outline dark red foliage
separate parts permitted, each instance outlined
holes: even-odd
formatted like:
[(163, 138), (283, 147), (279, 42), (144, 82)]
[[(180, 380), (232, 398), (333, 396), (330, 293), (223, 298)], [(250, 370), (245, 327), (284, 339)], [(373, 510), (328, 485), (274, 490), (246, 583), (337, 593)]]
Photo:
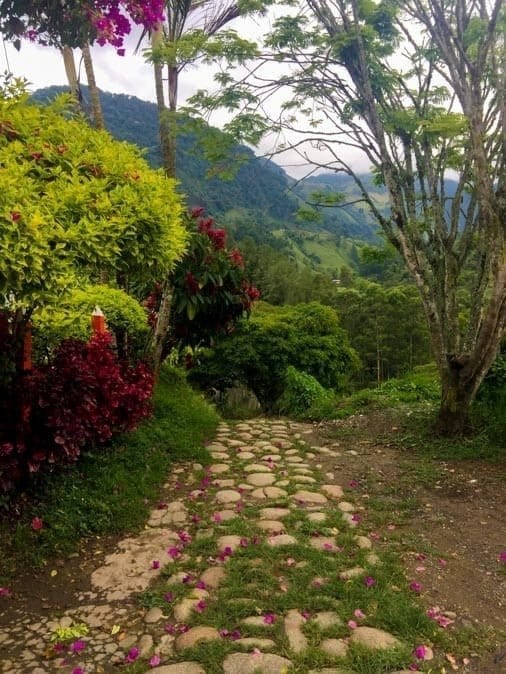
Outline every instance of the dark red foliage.
[(152, 373), (145, 364), (140, 363), (133, 367), (120, 363), (111, 345), (112, 339), (108, 333), (94, 335), (88, 343), (74, 339), (64, 340), (59, 346), (51, 363), (34, 370), (30, 380), (30, 394), (31, 412), (26, 446), (5, 444), (0, 449), (0, 489), (10, 487), (12, 482), (37, 470), (44, 464), (52, 464), (77, 460), (83, 448), (103, 444), (116, 433), (134, 428), (141, 419), (147, 417), (151, 411), (150, 403), (154, 381)]

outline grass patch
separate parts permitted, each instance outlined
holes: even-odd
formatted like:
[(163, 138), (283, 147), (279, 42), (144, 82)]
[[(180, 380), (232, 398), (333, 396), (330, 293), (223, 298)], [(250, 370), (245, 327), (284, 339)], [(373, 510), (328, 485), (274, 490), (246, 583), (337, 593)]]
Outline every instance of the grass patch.
[[(145, 521), (152, 502), (166, 478), (171, 463), (176, 460), (192, 459), (205, 463), (209, 462), (208, 452), (203, 448), (203, 441), (213, 434), (219, 421), (216, 411), (188, 386), (184, 377), (176, 371), (163, 369), (154, 396), (154, 415), (136, 430), (115, 439), (109, 447), (84, 452), (77, 465), (58, 467), (53, 471), (37, 475), (27, 491), (12, 504), (11, 511), (19, 510), (20, 514), (14, 524), (10, 513), (0, 523), (0, 537), (2, 541), (1, 566), (7, 574), (23, 564), (40, 565), (47, 558), (68, 553), (75, 549), (81, 539), (91, 536), (120, 533), (138, 529)], [(45, 527), (39, 532), (31, 531), (30, 522), (34, 516), (42, 518)]]

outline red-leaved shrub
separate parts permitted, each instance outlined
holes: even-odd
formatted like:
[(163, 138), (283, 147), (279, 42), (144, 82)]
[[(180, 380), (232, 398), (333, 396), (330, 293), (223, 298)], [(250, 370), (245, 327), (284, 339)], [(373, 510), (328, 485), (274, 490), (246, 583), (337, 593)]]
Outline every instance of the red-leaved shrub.
[(143, 362), (133, 366), (120, 363), (111, 345), (111, 336), (107, 333), (94, 335), (88, 343), (74, 339), (62, 341), (50, 364), (34, 369), (30, 382), (30, 396), (31, 410), (26, 441), (0, 448), (0, 486), (12, 486), (12, 480), (38, 470), (42, 464), (75, 461), (83, 448), (105, 443), (116, 433), (131, 429), (143, 418), (149, 415), (151, 410), (151, 398), (154, 380), (151, 372)]

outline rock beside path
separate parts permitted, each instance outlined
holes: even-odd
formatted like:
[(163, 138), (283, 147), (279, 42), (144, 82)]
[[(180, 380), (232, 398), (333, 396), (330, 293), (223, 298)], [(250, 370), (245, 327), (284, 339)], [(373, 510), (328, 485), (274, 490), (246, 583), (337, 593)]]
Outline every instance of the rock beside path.
[(279, 674), (284, 669), (290, 667), (292, 663), (287, 659), (277, 655), (261, 653), (253, 653), (249, 654), (239, 653), (228, 655), (223, 663), (223, 674)]
[(393, 648), (400, 645), (401, 642), (391, 634), (385, 631), (379, 629), (363, 626), (355, 628), (352, 633), (350, 639), (351, 643), (357, 643), (369, 649), (386, 649)]

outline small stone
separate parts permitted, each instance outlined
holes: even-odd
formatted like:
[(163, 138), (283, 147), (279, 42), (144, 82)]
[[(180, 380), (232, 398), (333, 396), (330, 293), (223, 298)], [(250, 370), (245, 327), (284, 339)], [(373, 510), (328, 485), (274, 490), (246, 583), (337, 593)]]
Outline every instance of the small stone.
[(139, 648), (139, 654), (141, 657), (145, 657), (152, 651), (153, 645), (153, 637), (149, 634), (145, 634), (140, 637), (138, 648)]
[(160, 667), (153, 668), (148, 670), (150, 674), (206, 674), (204, 669), (196, 662), (181, 662), (181, 663), (170, 665), (164, 665)]
[(221, 503), (233, 503), (241, 500), (241, 494), (235, 490), (225, 489), (227, 490), (218, 491), (215, 496), (216, 500)]
[(235, 481), (236, 480), (228, 478), (230, 479), (217, 479), (213, 480), (213, 485), (214, 485), (220, 488), (227, 488), (234, 487), (235, 485)]
[(220, 451), (215, 451), (210, 453), (213, 459), (218, 460), (228, 460), (229, 458), (228, 454), (224, 452)]
[(229, 520), (237, 517), (237, 513), (236, 512), (232, 510), (227, 509), (225, 510), (219, 511), (217, 514), (219, 518), (220, 521), (227, 521)]
[(325, 513), (319, 512), (312, 512), (307, 514), (308, 520), (314, 523), (320, 523), (325, 521), (326, 517)]
[(336, 626), (339, 626), (343, 624), (341, 619), (338, 615), (331, 611), (323, 611), (317, 613), (312, 619), (317, 625), (321, 630)]
[(343, 580), (349, 580), (355, 578), (364, 574), (366, 570), (361, 567), (355, 567), (342, 571), (338, 576)]
[(344, 495), (343, 488), (338, 485), (323, 485), (321, 488), (322, 491), (330, 497), (336, 499), (342, 498)]
[(144, 622), (148, 624), (153, 624), (159, 621), (163, 616), (163, 610), (158, 607), (153, 607), (145, 614), (144, 618)]
[(241, 544), (242, 537), (237, 535), (227, 535), (221, 536), (218, 540), (218, 549), (221, 551), (225, 550), (225, 548), (230, 547), (232, 551), (236, 550)]
[(275, 484), (276, 487), (284, 488), (290, 486), (291, 483), (289, 479), (282, 479), (284, 480), (277, 481)]
[(305, 461), (299, 456), (290, 456), (286, 457), (286, 462), (292, 464), (304, 463), (303, 462)]
[(334, 552), (337, 550), (334, 538), (318, 536), (319, 537), (311, 537), (310, 542), (311, 547), (318, 550), (330, 552)]
[(204, 571), (200, 577), (200, 578), (205, 584), (207, 586), (213, 589), (217, 588), (225, 577), (226, 573), (224, 567), (218, 566), (215, 567), (211, 567)]
[(268, 545), (272, 547), (280, 547), (286, 545), (297, 544), (297, 539), (290, 535), (286, 534), (280, 534), (280, 535), (268, 537), (267, 541)]
[(298, 610), (290, 609), (284, 619), (284, 628), (291, 650), (295, 653), (299, 653), (307, 649), (308, 643), (306, 638), (301, 629), (302, 626), (305, 622), (305, 620)]
[(280, 533), (284, 531), (284, 526), (282, 522), (274, 520), (260, 520), (257, 524), (258, 528), (264, 531), (276, 533)]
[(219, 474), (223, 473), (228, 472), (229, 468), (229, 465), (224, 463), (219, 463), (221, 464), (214, 464), (209, 467), (209, 472), (213, 474)]
[(221, 638), (217, 629), (209, 626), (205, 626), (200, 626), (194, 627), (177, 637), (175, 643), (176, 649), (181, 650), (188, 648), (205, 641), (217, 640)]
[(379, 629), (369, 627), (361, 626), (353, 630), (350, 639), (351, 642), (360, 644), (369, 649), (386, 649), (393, 648), (400, 645), (400, 641), (390, 633)]
[(266, 628), (271, 627), (271, 623), (264, 623), (264, 616), (251, 616), (243, 619), (241, 622), (245, 625), (253, 627), (259, 627)]
[(285, 669), (291, 666), (291, 661), (278, 655), (261, 653), (257, 654), (235, 653), (227, 656), (223, 662), (223, 674), (279, 674)]
[(266, 486), (271, 485), (276, 481), (276, 476), (271, 473), (253, 473), (248, 475), (246, 479), (247, 483), (251, 484), (258, 487), (262, 487)]
[(292, 496), (293, 500), (302, 502), (308, 504), (327, 504), (327, 498), (323, 494), (316, 492), (312, 492), (304, 490), (298, 491)]
[(260, 649), (270, 650), (276, 647), (276, 643), (270, 639), (258, 637), (244, 637), (246, 638), (241, 638), (234, 641), (234, 644), (240, 645), (247, 648), (251, 648), (256, 647)]
[(355, 540), (359, 548), (364, 549), (368, 549), (372, 548), (372, 541), (368, 538), (365, 536), (355, 536)]
[(240, 460), (248, 460), (254, 458), (255, 456), (252, 452), (248, 451), (242, 451), (237, 454), (237, 458)]
[(341, 512), (348, 513), (353, 512), (356, 510), (356, 506), (349, 502), (343, 501), (342, 501), (338, 503), (338, 507)]
[(276, 520), (281, 519), (286, 516), (292, 512), (287, 508), (262, 508), (260, 511), (260, 515), (261, 519), (268, 520)]
[(174, 617), (177, 622), (187, 622), (191, 618), (196, 603), (195, 600), (187, 599), (183, 599), (174, 607), (173, 612)]
[(244, 471), (248, 473), (264, 473), (270, 471), (269, 466), (265, 464), (254, 463), (248, 465), (244, 467)]
[(374, 553), (370, 553), (366, 556), (366, 560), (369, 565), (374, 566), (380, 563), (380, 559), (378, 555), (377, 554), (373, 552)]
[(347, 642), (342, 639), (325, 639), (320, 643), (319, 648), (329, 655), (336, 657), (345, 657), (347, 653), (348, 647)]
[(296, 483), (299, 484), (312, 484), (316, 483), (316, 480), (312, 477), (305, 475), (299, 475), (297, 476), (296, 477)]

